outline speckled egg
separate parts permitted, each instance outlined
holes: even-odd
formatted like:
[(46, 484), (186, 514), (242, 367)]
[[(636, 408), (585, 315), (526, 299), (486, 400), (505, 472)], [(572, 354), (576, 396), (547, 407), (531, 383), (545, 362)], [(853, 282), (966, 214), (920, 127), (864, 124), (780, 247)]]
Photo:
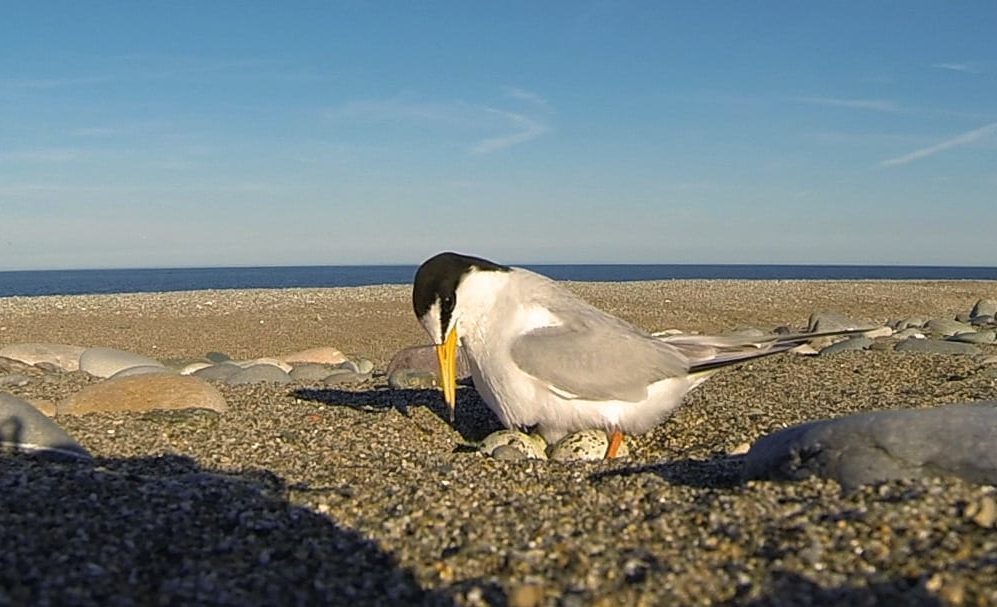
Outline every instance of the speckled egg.
[[(542, 437), (528, 434), (515, 430), (501, 430), (488, 435), (479, 445), (479, 450), (487, 455), (494, 456), (497, 449), (501, 447), (508, 447), (520, 451), (525, 458), (546, 460), (546, 444)], [(503, 449), (503, 459), (509, 459), (507, 449)]]
[[(603, 430), (584, 430), (564, 437), (553, 446), (549, 458), (555, 461), (594, 461), (604, 459), (609, 443), (609, 438)], [(617, 454), (617, 458), (629, 456), (629, 450), (625, 436)]]

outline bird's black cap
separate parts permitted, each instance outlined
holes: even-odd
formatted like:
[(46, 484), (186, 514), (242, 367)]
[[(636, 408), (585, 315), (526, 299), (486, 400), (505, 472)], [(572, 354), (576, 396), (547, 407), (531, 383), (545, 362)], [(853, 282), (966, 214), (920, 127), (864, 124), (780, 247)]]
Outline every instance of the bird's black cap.
[(412, 295), (414, 312), (417, 318), (423, 318), (437, 298), (441, 303), (441, 325), (445, 330), (454, 306), (456, 290), (463, 276), (474, 268), (487, 271), (507, 272), (511, 268), (484, 259), (452, 252), (442, 252), (428, 259), (419, 267), (415, 275)]

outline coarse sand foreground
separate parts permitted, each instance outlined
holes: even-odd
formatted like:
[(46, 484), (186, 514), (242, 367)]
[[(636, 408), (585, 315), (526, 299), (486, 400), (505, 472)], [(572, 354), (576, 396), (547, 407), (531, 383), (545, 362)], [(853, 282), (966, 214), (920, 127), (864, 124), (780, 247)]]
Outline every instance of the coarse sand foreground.
[[(98, 458), (96, 465), (3, 455), (0, 484), (0, 604), (140, 605), (482, 604), (505, 605), (997, 605), (997, 537), (994, 489), (950, 479), (873, 485), (845, 495), (834, 482), (812, 479), (797, 483), (741, 482), (739, 449), (788, 424), (864, 411), (997, 399), (997, 374), (984, 357), (997, 354), (997, 346), (986, 345), (979, 356), (907, 354), (890, 351), (849, 352), (827, 357), (777, 356), (724, 371), (692, 393), (678, 413), (652, 432), (631, 439), (631, 458), (622, 461), (568, 464), (490, 459), (476, 452), (471, 444), (498, 426), (470, 388), (460, 388), (456, 428), (447, 425), (438, 392), (387, 390), (383, 375), (349, 390), (260, 384), (220, 387), (230, 411), (59, 416), (57, 422)], [(169, 361), (197, 359), (212, 350), (252, 359), (326, 344), (374, 361), (381, 373), (395, 351), (427, 341), (411, 312), (408, 286), (330, 289), (230, 291), (0, 299), (0, 343), (43, 342), (114, 347)], [(805, 326), (809, 314), (824, 309), (879, 323), (901, 317), (951, 318), (982, 298), (997, 299), (997, 283), (961, 281), (657, 281), (642, 283), (570, 283), (569, 287), (596, 305), (646, 328), (720, 332), (741, 327)], [(45, 374), (45, 380), (5, 389), (18, 396), (56, 401), (97, 380), (80, 373)]]

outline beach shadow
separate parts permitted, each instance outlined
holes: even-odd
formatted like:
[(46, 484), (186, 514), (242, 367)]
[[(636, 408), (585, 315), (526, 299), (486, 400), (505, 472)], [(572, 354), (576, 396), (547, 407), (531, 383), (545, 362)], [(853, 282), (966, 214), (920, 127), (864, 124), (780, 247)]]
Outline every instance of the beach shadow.
[(925, 578), (916, 578), (898, 577), (866, 586), (841, 586), (825, 588), (797, 573), (777, 572), (771, 576), (764, 596), (750, 600), (737, 598), (718, 604), (724, 607), (772, 607), (786, 605), (813, 605), (846, 607), (882, 605), (902, 605), (914, 607), (942, 607), (946, 603), (926, 588)]
[(371, 540), (311, 510), (288, 502), (289, 486), (276, 475), (265, 470), (236, 474), (203, 469), (192, 459), (176, 455), (117, 459), (99, 458), (94, 461), (53, 462), (28, 455), (2, 455), (0, 463), (0, 604), (128, 605), (385, 605), (389, 604), (452, 605), (449, 595), (420, 587), (413, 574)]
[(595, 473), (589, 477), (593, 481), (647, 474), (655, 474), (671, 484), (699, 488), (730, 489), (743, 484), (741, 473), (743, 462), (743, 456), (732, 456), (725, 454), (717, 454), (705, 460), (685, 459), (635, 466), (629, 466)]
[[(445, 424), (450, 425), (450, 412), (442, 399), (440, 391), (435, 389), (394, 389), (388, 388), (369, 390), (353, 391), (331, 388), (303, 388), (295, 390), (293, 394), (296, 398), (334, 407), (345, 407), (373, 414), (383, 414), (394, 411), (411, 418), (413, 408), (425, 408)], [(504, 428), (500, 421), (485, 404), (472, 386), (458, 386), (456, 414), (452, 427), (468, 443), (478, 442), (491, 433)]]

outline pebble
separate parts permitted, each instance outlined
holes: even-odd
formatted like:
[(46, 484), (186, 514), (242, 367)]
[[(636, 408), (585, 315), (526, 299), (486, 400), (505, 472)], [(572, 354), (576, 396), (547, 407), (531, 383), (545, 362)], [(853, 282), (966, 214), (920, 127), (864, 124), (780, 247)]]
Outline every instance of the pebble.
[(990, 529), (997, 525), (997, 502), (992, 495), (986, 495), (975, 501), (969, 503), (964, 510), (964, 516), (972, 521), (976, 524), (981, 527)]
[(0, 446), (5, 450), (11, 449), (45, 453), (57, 456), (76, 458), (89, 458), (90, 454), (61, 427), (27, 401), (9, 394), (0, 393)]
[[(609, 438), (605, 431), (592, 429), (582, 431), (567, 435), (551, 446), (549, 456), (550, 460), (563, 462), (574, 461), (597, 461), (604, 460), (609, 446)], [(629, 447), (625, 436), (617, 454), (617, 459), (629, 457)]]
[(205, 409), (221, 412), (227, 411), (226, 401), (219, 391), (205, 381), (193, 376), (162, 373), (140, 375), (109, 380), (87, 386), (59, 403), (58, 415), (79, 415), (89, 413), (109, 411), (148, 411), (152, 410)]
[(85, 347), (73, 345), (42, 343), (22, 343), (18, 344), (10, 344), (0, 348), (0, 357), (16, 360), (27, 364), (34, 365), (40, 363), (47, 363), (52, 364), (64, 371), (70, 372), (79, 370), (81, 354), (87, 349)]
[(997, 400), (970, 404), (941, 406), (937, 408), (881, 411), (859, 414), (836, 419), (813, 421), (773, 433), (755, 442), (745, 459), (744, 476), (749, 479), (799, 480), (813, 474), (836, 480), (847, 492), (862, 485), (890, 480), (921, 478), (943, 475), (957, 476), (971, 482), (985, 484), (997, 483), (997, 422)]
[(124, 369), (139, 366), (156, 366), (165, 368), (159, 361), (143, 355), (111, 348), (101, 347), (92, 347), (83, 351), (79, 360), (79, 370), (101, 378), (107, 378)]

